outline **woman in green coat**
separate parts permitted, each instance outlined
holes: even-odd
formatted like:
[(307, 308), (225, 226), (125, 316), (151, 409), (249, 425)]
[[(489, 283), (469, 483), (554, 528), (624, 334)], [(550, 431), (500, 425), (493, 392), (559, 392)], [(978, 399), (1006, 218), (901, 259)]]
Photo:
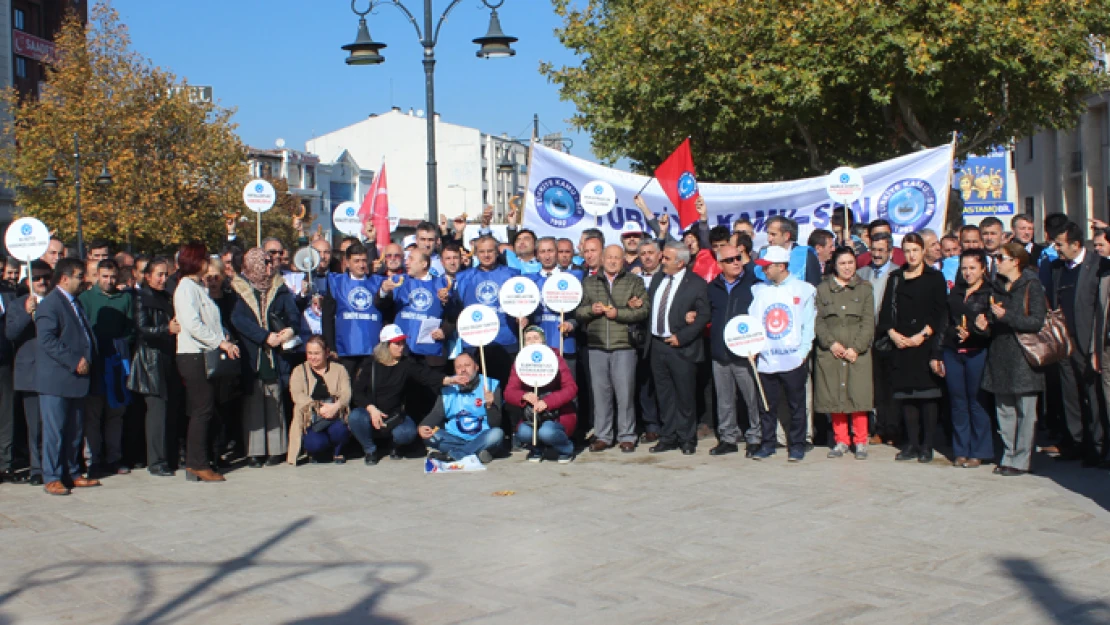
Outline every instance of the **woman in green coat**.
[(839, 458), (849, 451), (849, 414), (851, 418), (852, 439), (855, 444), (855, 458), (862, 460), (867, 458), (868, 414), (874, 404), (870, 347), (875, 332), (873, 293), (871, 285), (857, 276), (855, 254), (849, 246), (836, 249), (829, 262), (833, 270), (817, 288), (815, 334), (817, 347), (814, 412), (831, 414), (835, 445), (827, 457)]

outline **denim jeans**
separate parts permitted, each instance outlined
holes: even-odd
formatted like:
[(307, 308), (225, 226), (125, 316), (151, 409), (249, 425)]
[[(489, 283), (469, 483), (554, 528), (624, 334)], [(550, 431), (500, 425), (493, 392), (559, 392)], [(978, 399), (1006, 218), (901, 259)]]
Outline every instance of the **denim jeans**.
[(432, 437), (426, 440), (427, 446), (445, 453), (454, 460), (459, 460), (470, 455), (475, 455), (484, 450), (493, 450), (502, 444), (504, 433), (500, 428), (492, 428), (469, 440), (464, 439), (441, 430), (436, 432)]
[(377, 447), (374, 438), (383, 439), (391, 435), (392, 442), (395, 447), (411, 444), (417, 437), (417, 428), (411, 417), (405, 416), (404, 420), (389, 433), (380, 432), (374, 428), (369, 412), (364, 408), (357, 408), (351, 412), (348, 418), (348, 427), (367, 455), (375, 454)]
[(987, 349), (980, 350), (976, 353), (958, 353), (951, 349), (945, 349), (943, 355), (945, 378), (949, 392), (953, 438), (953, 452), (955, 456), (973, 459), (994, 459), (991, 417), (983, 404), (989, 400), (980, 385), (986, 362)]
[[(572, 455), (574, 451), (574, 446), (567, 435), (562, 425), (558, 421), (550, 420), (541, 424), (537, 434), (538, 448), (542, 451), (544, 447), (553, 447), (560, 455), (567, 456)], [(531, 423), (522, 421), (519, 425), (517, 431), (517, 436), (522, 445), (531, 445), (533, 430)]]
[(351, 435), (350, 430), (345, 422), (341, 419), (336, 419), (325, 431), (319, 432), (310, 429), (306, 430), (303, 437), (303, 446), (307, 454), (311, 456), (321, 456), (330, 446), (333, 456), (340, 456), (342, 448)]

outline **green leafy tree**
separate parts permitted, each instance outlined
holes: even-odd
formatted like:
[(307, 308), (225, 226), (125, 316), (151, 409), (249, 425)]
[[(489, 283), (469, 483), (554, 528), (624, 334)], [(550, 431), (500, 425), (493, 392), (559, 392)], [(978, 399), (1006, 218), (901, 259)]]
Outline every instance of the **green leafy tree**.
[[(17, 191), (17, 203), (24, 213), (42, 220), (63, 239), (74, 240), (76, 228), (73, 156), (73, 135), (79, 137), (83, 157), (81, 199), (85, 240), (102, 237), (143, 250), (160, 251), (193, 239), (215, 244), (224, 238), (224, 215), (241, 210), (243, 185), (247, 182), (246, 153), (230, 120), (233, 112), (208, 103), (191, 102), (176, 77), (130, 50), (130, 39), (115, 10), (105, 2), (92, 8), (88, 28), (71, 14), (56, 39), (56, 55), (38, 99), (23, 99), (11, 88), (1, 95), (13, 118), (4, 131), (16, 140), (0, 150), (0, 170)], [(40, 184), (52, 164), (58, 179), (57, 190), (43, 189)], [(105, 164), (115, 183), (103, 189), (94, 182)], [(105, 152), (106, 160), (90, 155)]]
[(690, 135), (700, 178), (719, 181), (770, 180), (823, 174), (841, 164), (864, 164), (951, 141), (951, 132), (958, 132), (960, 156), (1047, 128), (1070, 127), (1085, 108), (1084, 98), (1110, 86), (1105, 71), (1091, 51), (1099, 48), (1110, 27), (1110, 0), (982, 0), (975, 2), (904, 0), (854, 2), (847, 0), (772, 0), (757, 2), (716, 0), (552, 0), (565, 25), (556, 34), (581, 60), (580, 65), (559, 67), (544, 63), (541, 68), (578, 109), (572, 124), (591, 133), (596, 156), (610, 162), (627, 157), (640, 172), (654, 169), (685, 137)]

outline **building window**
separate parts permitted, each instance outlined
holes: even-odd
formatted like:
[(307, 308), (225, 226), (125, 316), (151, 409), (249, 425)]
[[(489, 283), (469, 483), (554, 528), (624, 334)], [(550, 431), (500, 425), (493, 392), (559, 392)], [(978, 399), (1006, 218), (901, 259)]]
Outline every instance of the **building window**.
[(1034, 197), (1024, 197), (1024, 210), (1025, 214), (1030, 215), (1034, 215)]
[(13, 20), (14, 28), (21, 31), (25, 30), (25, 14), (23, 10), (19, 9), (15, 9), (13, 15)]
[(311, 166), (306, 166), (305, 171), (305, 182), (304, 187), (310, 189), (316, 189), (316, 176), (315, 167)]
[(20, 56), (16, 56), (16, 66), (15, 71), (17, 78), (27, 78), (27, 62), (26, 58)]
[(1027, 142), (1028, 149), (1027, 154), (1027, 160), (1034, 160), (1034, 136), (1029, 136)]

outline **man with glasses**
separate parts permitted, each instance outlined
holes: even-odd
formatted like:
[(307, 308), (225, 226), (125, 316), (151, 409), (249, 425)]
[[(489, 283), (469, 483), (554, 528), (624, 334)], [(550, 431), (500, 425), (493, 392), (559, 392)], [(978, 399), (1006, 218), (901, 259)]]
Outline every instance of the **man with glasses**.
[[(874, 365), (872, 369), (875, 405), (874, 412), (874, 423), (870, 424), (869, 430), (872, 434), (869, 443), (873, 445), (880, 445), (884, 440), (889, 442), (899, 438), (898, 433), (902, 426), (892, 395), (889, 355), (873, 349)], [(861, 279), (870, 283), (874, 294), (874, 314), (877, 321), (889, 277), (897, 267), (892, 258), (893, 240), (891, 234), (877, 231), (871, 243), (870, 264), (859, 269), (857, 274)]]
[(400, 244), (395, 243), (391, 243), (385, 247), (379, 268), (375, 273), (388, 279), (392, 279), (395, 276), (403, 276), (405, 272), (404, 267), (404, 252)]
[(360, 242), (349, 245), (345, 251), (347, 273), (329, 273), (327, 293), (321, 303), (321, 312), (323, 335), (328, 346), (339, 358), (340, 363), (347, 369), (352, 379), (361, 360), (372, 353), (378, 342), (382, 326), (382, 314), (375, 304), (376, 298), (382, 287), (383, 277), (369, 274), (368, 252)]
[(5, 302), (4, 333), (7, 340), (11, 341), (11, 347), (14, 354), (13, 386), (22, 405), (27, 428), (30, 457), (30, 485), (43, 486), (43, 479), (41, 455), (42, 447), (42, 433), (37, 379), (35, 373), (35, 363), (38, 346), (34, 317), (38, 305), (52, 288), (52, 267), (42, 259), (31, 262), (30, 273), (31, 292), (13, 301)]

